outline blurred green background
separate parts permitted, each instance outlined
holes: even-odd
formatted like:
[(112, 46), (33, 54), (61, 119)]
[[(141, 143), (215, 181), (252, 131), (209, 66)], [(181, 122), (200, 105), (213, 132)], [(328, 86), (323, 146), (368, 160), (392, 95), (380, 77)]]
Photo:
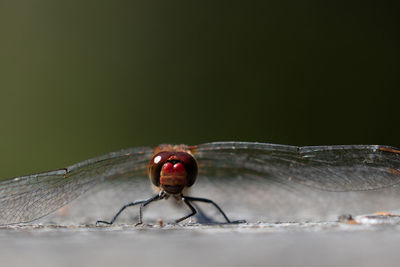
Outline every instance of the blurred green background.
[(399, 91), (399, 58), (398, 9), (382, 1), (261, 1), (69, 1), (0, 1), (0, 177), (5, 178), (58, 168), (107, 152), (131, 146), (156, 145), (160, 143), (180, 143), (195, 144), (212, 141), (237, 140), (303, 145), (342, 144), (383, 144), (400, 146), (399, 132), (400, 128), (398, 101)]

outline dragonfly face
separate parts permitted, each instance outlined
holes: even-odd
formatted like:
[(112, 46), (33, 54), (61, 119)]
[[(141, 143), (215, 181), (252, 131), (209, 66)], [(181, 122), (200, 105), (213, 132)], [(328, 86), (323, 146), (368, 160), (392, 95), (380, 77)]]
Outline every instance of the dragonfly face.
[(192, 186), (196, 180), (198, 169), (197, 163), (189, 147), (184, 145), (162, 145), (154, 149), (154, 155), (149, 163), (148, 170), (150, 180), (159, 192), (148, 199), (127, 203), (116, 213), (111, 221), (97, 220), (96, 225), (100, 223), (110, 225), (114, 223), (114, 222), (124, 209), (131, 206), (140, 205), (139, 216), (139, 220), (138, 224), (142, 224), (142, 209), (152, 202), (167, 198), (170, 195), (174, 195), (176, 200), (182, 200), (185, 205), (191, 210), (191, 213), (175, 221), (177, 223), (187, 219), (195, 215), (197, 211), (191, 203), (194, 201), (212, 204), (221, 214), (225, 219), (227, 223), (239, 223), (246, 222), (244, 220), (231, 222), (229, 219), (219, 206), (213, 201), (209, 199), (186, 196), (182, 194), (183, 188)]
[(185, 187), (189, 187), (193, 185), (196, 179), (198, 169), (196, 160), (194, 158), (188, 150), (181, 146), (173, 147), (175, 146), (160, 146), (161, 151), (155, 154), (150, 161), (148, 173), (149, 173), (149, 177), (153, 185), (169, 194), (174, 194), (172, 195), (180, 194)]

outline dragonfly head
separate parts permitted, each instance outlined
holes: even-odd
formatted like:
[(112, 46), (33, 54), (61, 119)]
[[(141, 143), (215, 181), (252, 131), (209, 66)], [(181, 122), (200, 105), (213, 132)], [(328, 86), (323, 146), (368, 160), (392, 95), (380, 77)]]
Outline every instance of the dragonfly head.
[(180, 194), (185, 187), (189, 187), (193, 185), (197, 176), (197, 163), (193, 156), (187, 152), (177, 151), (179, 152), (171, 151), (163, 151), (154, 155), (149, 164), (149, 177), (152, 183), (157, 187), (161, 187), (166, 192), (170, 194)]

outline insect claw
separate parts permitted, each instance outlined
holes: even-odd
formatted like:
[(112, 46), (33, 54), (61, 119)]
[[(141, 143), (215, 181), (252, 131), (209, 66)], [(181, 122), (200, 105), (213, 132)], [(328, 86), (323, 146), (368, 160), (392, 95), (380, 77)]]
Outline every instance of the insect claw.
[(100, 220), (96, 221), (96, 224), (94, 225), (99, 226), (99, 224), (104, 223), (102, 224), (112, 225), (112, 223), (105, 221)]
[(237, 220), (229, 222), (229, 224), (236, 224), (247, 223), (247, 221), (245, 220)]

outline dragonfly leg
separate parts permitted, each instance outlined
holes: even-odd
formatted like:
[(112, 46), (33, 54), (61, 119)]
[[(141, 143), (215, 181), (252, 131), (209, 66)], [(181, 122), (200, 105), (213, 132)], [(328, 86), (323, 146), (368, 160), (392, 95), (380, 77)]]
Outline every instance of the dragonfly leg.
[(223, 216), (227, 222), (227, 223), (231, 223), (231, 221), (229, 219), (220, 207), (213, 201), (209, 199), (201, 198), (191, 197), (187, 196), (183, 196), (183, 198), (187, 201), (195, 201), (209, 203), (213, 205)]
[(112, 220), (108, 222), (109, 221), (100, 220), (96, 221), (96, 225), (101, 223), (109, 225), (112, 225), (118, 217), (127, 207), (134, 206), (140, 204), (141, 204), (139, 212), (139, 224), (143, 223), (142, 222), (142, 208), (148, 204), (154, 201), (164, 198), (164, 194), (162, 194), (160, 193), (146, 200), (142, 200), (128, 203), (123, 206), (114, 216)]
[(164, 198), (166, 194), (165, 193), (164, 191), (160, 191), (160, 193), (142, 202), (139, 209), (139, 222), (134, 226), (140, 225), (144, 222), (142, 222), (143, 214), (143, 208), (152, 202), (155, 201), (159, 200)]
[(177, 220), (176, 219), (176, 223), (178, 223), (190, 217), (191, 217), (197, 213), (196, 209), (193, 207), (187, 199), (186, 197), (182, 196), (182, 199), (186, 205), (187, 206), (191, 209), (191, 213)]

